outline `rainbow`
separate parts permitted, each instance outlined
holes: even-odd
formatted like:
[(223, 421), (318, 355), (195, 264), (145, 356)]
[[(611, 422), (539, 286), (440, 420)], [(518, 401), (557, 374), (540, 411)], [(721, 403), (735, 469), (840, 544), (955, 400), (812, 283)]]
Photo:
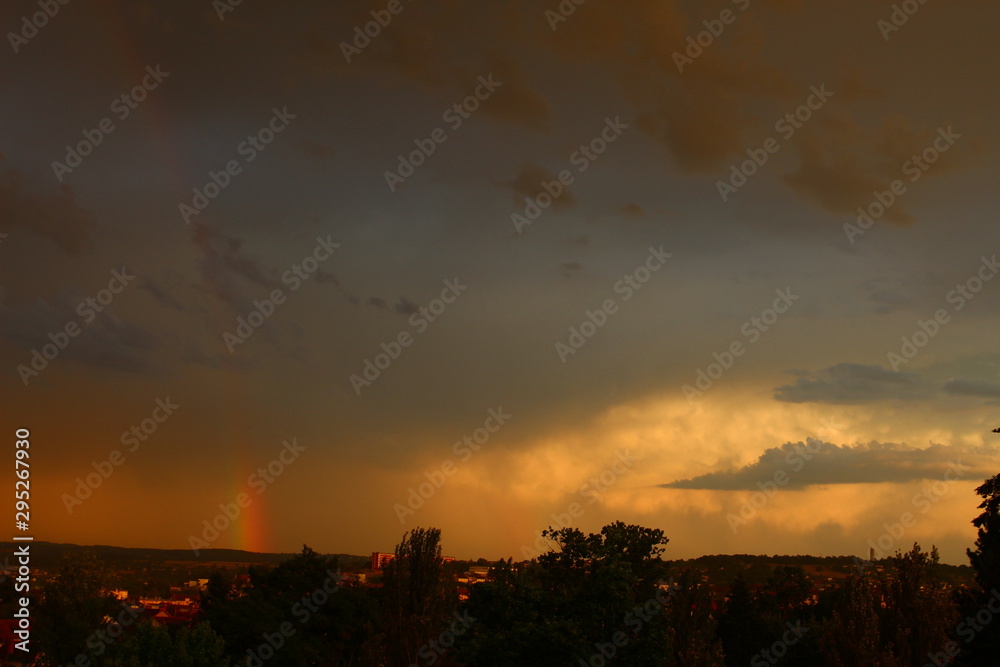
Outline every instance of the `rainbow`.
[[(228, 546), (249, 551), (262, 552), (270, 547), (267, 535), (267, 510), (264, 500), (247, 481), (258, 466), (234, 452), (233, 463), (227, 474), (231, 492), (225, 502), (234, 502), (238, 494), (244, 493), (251, 498), (250, 506), (241, 509), (240, 515), (231, 525), (218, 547)], [(176, 148), (177, 129), (168, 112), (164, 95), (151, 94), (142, 104), (142, 111), (128, 122), (147, 123), (148, 133), (168, 177), (169, 188), (176, 194), (179, 203), (190, 197), (190, 179), (185, 176), (190, 170)], [(93, 5), (100, 18), (97, 28), (100, 35), (120, 56), (117, 62), (118, 75), (128, 86), (142, 80), (147, 66), (157, 66), (158, 62), (146, 62), (136, 41), (135, 34), (111, 0), (99, 0)], [(249, 442), (246, 424), (249, 411), (231, 407), (229, 437), (230, 443)], [(245, 382), (230, 374), (223, 395), (235, 399), (229, 404), (252, 401)], [(232, 325), (228, 315), (217, 310), (214, 315), (220, 331)], [(162, 63), (164, 71), (171, 72), (170, 63), (166, 60)]]

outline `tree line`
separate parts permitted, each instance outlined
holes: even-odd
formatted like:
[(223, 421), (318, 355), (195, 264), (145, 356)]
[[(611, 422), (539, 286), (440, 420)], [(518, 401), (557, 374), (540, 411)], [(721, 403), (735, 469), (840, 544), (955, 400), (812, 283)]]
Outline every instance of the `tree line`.
[[(306, 546), (294, 557), (274, 567), (250, 566), (248, 585), (235, 590), (221, 573), (212, 574), (194, 627), (172, 629), (126, 616), (123, 605), (106, 594), (111, 587), (108, 570), (93, 553), (68, 559), (36, 605), (35, 634), (39, 648), (32, 664), (131, 667), (240, 667), (320, 665), (405, 667), (416, 665), (506, 667), (556, 665), (594, 667), (614, 665), (680, 667), (810, 665), (885, 667), (996, 664), (1000, 643), (1000, 474), (978, 486), (981, 513), (973, 521), (978, 537), (967, 553), (976, 578), (973, 586), (947, 587), (937, 573), (938, 550), (925, 551), (918, 545), (872, 564), (863, 561), (841, 582), (817, 594), (801, 566), (776, 566), (763, 586), (753, 587), (737, 572), (726, 595), (718, 599), (697, 570), (673, 566), (661, 558), (669, 541), (662, 530), (617, 522), (588, 534), (570, 526), (542, 532), (552, 548), (531, 561), (502, 560), (492, 565), (488, 580), (470, 587), (464, 601), (441, 555), (441, 531), (435, 528), (417, 528), (405, 533), (377, 586), (361, 584), (341, 576), (337, 558), (321, 555)], [(12, 600), (5, 583), (2, 602)]]

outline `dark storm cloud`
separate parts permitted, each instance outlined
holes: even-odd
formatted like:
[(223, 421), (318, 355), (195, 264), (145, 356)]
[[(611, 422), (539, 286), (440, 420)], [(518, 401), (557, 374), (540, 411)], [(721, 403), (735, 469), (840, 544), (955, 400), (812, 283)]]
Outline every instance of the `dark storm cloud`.
[(68, 358), (113, 369), (139, 373), (156, 371), (157, 363), (151, 355), (161, 346), (153, 333), (140, 325), (121, 320), (109, 313), (100, 317), (88, 331), (81, 335), (80, 346), (72, 351)]
[(888, 314), (913, 306), (922, 297), (929, 293), (937, 290), (938, 284), (930, 272), (918, 272), (881, 276), (866, 280), (860, 283), (857, 288), (866, 300), (874, 304), (874, 312), (881, 315)]
[(139, 287), (153, 296), (160, 305), (183, 312), (187, 311), (187, 308), (171, 295), (167, 288), (158, 284), (150, 279), (144, 278), (139, 285)]
[(270, 277), (259, 261), (248, 257), (244, 253), (242, 240), (228, 236), (202, 223), (194, 223), (193, 242), (203, 255), (198, 264), (199, 271), (204, 284), (211, 294), (230, 305), (235, 310), (243, 310), (252, 299), (251, 292), (246, 290), (246, 284), (250, 284), (269, 289), (277, 286), (277, 281)]
[[(913, 121), (901, 115), (888, 116), (878, 126), (870, 129), (861, 126), (853, 117), (841, 112), (832, 117), (818, 117), (810, 121), (811, 133), (803, 134), (798, 142), (800, 162), (798, 169), (784, 177), (785, 182), (795, 191), (834, 213), (851, 214), (873, 201), (874, 193), (888, 191), (892, 182), (898, 180), (907, 186), (918, 180), (942, 173), (960, 161), (957, 155), (961, 150), (938, 140), (938, 146), (946, 146), (945, 152), (925, 169), (912, 159), (933, 146), (939, 138), (937, 128), (915, 127)], [(911, 225), (915, 220), (905, 207), (903, 197), (895, 197), (895, 201), (875, 218), (901, 225)]]
[[(364, 51), (347, 64), (340, 44), (370, 18), (370, 3), (352, 0), (328, 5), (241, 5), (221, 20), (210, 6), (193, 7), (178, 3), (155, 2), (139, 6), (113, 1), (108, 9), (130, 25), (130, 36), (142, 61), (161, 62), (171, 74), (162, 91), (178, 118), (195, 118), (209, 109), (221, 117), (230, 112), (240, 129), (254, 130), (256, 116), (247, 124), (248, 111), (287, 103), (300, 89), (359, 80), (418, 83), (457, 102), (473, 92), (478, 77), (492, 75), (502, 83), (476, 113), (546, 134), (567, 118), (550, 99), (560, 96), (545, 78), (569, 81), (596, 61), (613, 77), (622, 98), (619, 111), (637, 119), (636, 126), (660, 144), (683, 171), (723, 174), (734, 159), (743, 155), (761, 122), (760, 101), (774, 102), (782, 112), (793, 111), (810, 85), (795, 81), (787, 63), (767, 54), (766, 44), (794, 31), (796, 2), (754, 2), (721, 39), (681, 73), (673, 56), (703, 16), (675, 0), (641, 0), (581, 8), (554, 32), (537, 6), (527, 2), (486, 5), (451, 2), (425, 6), (408, 6)], [(899, 116), (887, 117), (873, 129), (861, 126), (850, 107), (851, 99), (869, 99), (866, 73), (852, 63), (836, 66), (830, 80), (842, 83), (843, 102), (834, 117), (810, 120), (809, 132), (795, 136), (800, 165), (785, 180), (794, 191), (824, 209), (848, 214), (898, 174), (899, 165), (916, 150), (922, 150), (935, 130)], [(115, 62), (118, 54), (98, 37), (105, 32), (99, 12), (80, 12), (72, 24), (62, 20), (47, 28), (53, 62), (73, 62), (72, 53), (86, 47), (101, 64)], [(329, 159), (337, 152), (326, 141), (301, 139), (294, 148), (314, 159)], [(134, 72), (103, 66), (97, 75), (121, 78), (110, 90), (134, 85)], [(913, 218), (900, 203), (888, 211), (885, 219), (905, 224)], [(52, 73), (30, 72), (61, 77), (73, 75), (52, 67)], [(565, 194), (555, 205), (570, 207), (573, 199)], [(175, 46), (182, 25), (186, 48)], [(949, 154), (935, 169), (952, 161)]]
[[(944, 8), (929, 3), (888, 46), (879, 38), (871, 2), (813, 3), (796, 15), (797, 0), (757, 0), (682, 74), (672, 56), (720, 10), (678, 0), (626, 0), (578, 5), (569, 20), (552, 31), (538, 2), (412, 2), (348, 65), (339, 46), (379, 8), (370, 2), (240, 3), (220, 21), (212, 2), (69, 3), (5, 70), (4, 118), (17, 129), (3, 147), (20, 173), (46, 172), (30, 195), (57, 210), (71, 201), (72, 224), (12, 227), (0, 249), (4, 288), (11, 302), (52, 304), (61, 287), (123, 259), (150, 270), (134, 302), (114, 303), (119, 319), (100, 324), (123, 367), (172, 354), (163, 388), (210, 407), (177, 437), (176, 463), (155, 472), (172, 475), (210, 451), (249, 454), (279, 429), (319, 443), (311, 469), (364, 482), (366, 507), (388, 506), (423, 470), (449, 443), (478, 426), (485, 406), (510, 405), (517, 417), (482, 457), (522, 450), (545, 457), (609, 414), (627, 416), (627, 424), (579, 441), (580, 460), (596, 458), (601, 441), (656, 442), (657, 422), (630, 418), (633, 404), (663, 401), (654, 419), (668, 421), (690, 369), (708, 362), (722, 335), (758, 307), (746, 297), (755, 286), (769, 292), (795, 276), (820, 299), (741, 360), (738, 373), (689, 424), (691, 435), (710, 440), (719, 423), (707, 415), (744, 414), (760, 427), (754, 441), (717, 440), (749, 461), (774, 443), (758, 439), (799, 409), (777, 410), (756, 401), (775, 367), (823, 368), (829, 359), (872, 359), (872, 342), (900, 335), (872, 310), (920, 312), (925, 290), (889, 279), (860, 295), (856, 282), (933, 263), (943, 276), (967, 271), (957, 253), (987, 240), (989, 200), (987, 167), (942, 192), (915, 193), (903, 202), (914, 216), (930, 205), (956, 218), (948, 244), (916, 228), (895, 248), (881, 246), (877, 225), (856, 256), (830, 258), (828, 245), (844, 239), (830, 211), (852, 211), (899, 168), (899, 160), (946, 117), (994, 119), (996, 93), (969, 64), (971, 53), (994, 43), (963, 37), (973, 26), (997, 22), (982, 9)], [(508, 215), (564, 167), (570, 153), (615, 113), (636, 128), (578, 179), (526, 242), (500, 243)], [(662, 242), (691, 258), (649, 282), (624, 315), (563, 367), (551, 343), (611, 294), (616, 280)], [(59, 191), (48, 162), (107, 112), (109, 101), (141, 80), (143, 67), (159, 63), (171, 74), (70, 179), (77, 195)], [(790, 378), (779, 400), (870, 403), (933, 390), (917, 377), (848, 371), (819, 371)], [(773, 119), (801, 104), (808, 87), (825, 81), (837, 96), (724, 208), (712, 185), (772, 131)], [(414, 307), (436, 297), (442, 281), (455, 275), (472, 288), (372, 387), (354, 393), (350, 382)], [(346, 246), (233, 354), (221, 338), (303, 256), (320, 228)], [(176, 207), (235, 155), (236, 145), (284, 104), (299, 118), (197, 218), (211, 223), (188, 230)], [(382, 176), (401, 151), (441, 123), (441, 111), (472, 93), (480, 76), (503, 82), (397, 197), (389, 194)], [(330, 510), (357, 494), (337, 482), (318, 500), (314, 484), (290, 483), (271, 515), (290, 517), (270, 532), (313, 534)], [(210, 502), (176, 504), (153, 525), (156, 540), (170, 540), (200, 521), (231, 482), (217, 475), (199, 488)], [(91, 416), (112, 413), (134, 380), (123, 375), (87, 393), (59, 398)], [(44, 320), (22, 310), (0, 311), (0, 335), (15, 334), (17, 322), (32, 323), (14, 349), (23, 358), (68, 311)], [(333, 539), (360, 545), (392, 544), (378, 526), (396, 522), (361, 513)], [(936, 408), (982, 401), (957, 393), (917, 407), (937, 434), (961, 419)], [(866, 439), (897, 427), (916, 443), (910, 412), (888, 404)], [(796, 245), (775, 248), (769, 221), (816, 230)], [(127, 524), (103, 522), (86, 539), (118, 540)], [(985, 317), (969, 317), (970, 348), (990, 339), (977, 328)], [(155, 493), (146, 485), (127, 504), (156, 507)], [(426, 511), (473, 506), (457, 487), (455, 499)], [(983, 377), (971, 364), (934, 377)], [(832, 300), (861, 317), (824, 317)], [(842, 478), (863, 474), (840, 453)], [(904, 451), (882, 473), (903, 475)], [(542, 493), (523, 492), (525, 506), (543, 506)], [(988, 400), (989, 388), (954, 385)], [(745, 289), (733, 289), (730, 275), (746, 276)], [(906, 113), (907, 122), (883, 123), (891, 113)], [(106, 444), (93, 439), (94, 456), (106, 455)], [(688, 457), (681, 440), (667, 455)], [(380, 309), (347, 309), (340, 299)], [(928, 24), (954, 34), (919, 33)], [(108, 348), (91, 356), (109, 366)], [(78, 386), (94, 369), (78, 367)], [(972, 306), (990, 313), (984, 294)], [(880, 99), (866, 82), (887, 88)], [(959, 327), (947, 337), (961, 346)]]
[(810, 402), (849, 405), (871, 403), (888, 400), (917, 400), (932, 397), (936, 388), (923, 380), (916, 374), (887, 370), (878, 366), (848, 363), (841, 363), (816, 372), (794, 371), (798, 378), (794, 384), (778, 387), (775, 391), (774, 398), (779, 401), (793, 403), (805, 403)]
[(1000, 383), (981, 381), (977, 381), (967, 380), (959, 378), (948, 381), (943, 388), (948, 395), (974, 397), (993, 399), (1000, 399)]
[(394, 306), (394, 311), (398, 314), (408, 316), (414, 313), (418, 312), (419, 306), (407, 297), (400, 297)]
[[(0, 336), (26, 351), (36, 349), (53, 342), (49, 334), (58, 335), (65, 332), (68, 322), (74, 322), (81, 328), (77, 335), (69, 338), (57, 358), (119, 370), (139, 373), (153, 371), (158, 366), (151, 355), (161, 346), (155, 334), (144, 327), (117, 317), (113, 304), (98, 312), (85, 305), (85, 296), (73, 290), (64, 290), (49, 301), (39, 299), (29, 304), (17, 307), (0, 307)], [(26, 356), (21, 363), (27, 364), (29, 360)]]
[(537, 131), (550, 131), (550, 117), (551, 113), (548, 101), (540, 94), (533, 90), (524, 69), (518, 61), (508, 57), (503, 57), (487, 64), (483, 71), (494, 76), (502, 84), (483, 107), (483, 113), (502, 120), (522, 125)]
[(340, 282), (336, 275), (319, 268), (311, 278), (321, 283), (331, 283), (340, 288)]
[[(516, 3), (488, 6), (453, 2), (416, 6), (399, 15), (377, 41), (347, 64), (340, 45), (342, 40), (350, 37), (353, 28), (370, 20), (371, 7), (363, 1), (355, 0), (326, 8), (327, 17), (317, 22), (320, 26), (307, 29), (303, 41), (309, 46), (303, 67), (317, 72), (345, 76), (357, 75), (358, 71), (393, 73), (421, 83), (433, 89), (451, 96), (458, 102), (473, 93), (478, 76), (491, 77), (501, 84), (475, 112), (537, 131), (549, 131), (551, 122), (550, 104), (529, 79), (521, 51), (535, 50), (523, 39), (532, 31), (533, 22), (525, 24)], [(511, 56), (511, 40), (520, 40), (519, 59)]]
[(53, 185), (36, 186), (28, 181), (25, 176), (12, 169), (1, 169), (0, 174), (0, 226), (7, 232), (22, 229), (39, 235), (69, 255), (78, 256), (90, 245), (90, 238), (94, 225), (94, 217), (92, 213), (83, 209), (76, 203), (72, 190), (66, 185), (57, 188)]
[[(501, 184), (512, 190), (517, 196), (517, 201), (521, 202), (524, 198), (535, 199), (540, 193), (544, 192), (543, 183), (558, 182), (557, 176), (547, 169), (535, 164), (525, 163), (519, 167), (517, 173), (512, 180)], [(577, 207), (577, 201), (571, 192), (567, 188), (560, 196), (552, 198), (552, 207), (560, 209), (571, 209)]]
[[(934, 444), (925, 449), (918, 449), (902, 444), (876, 442), (841, 446), (809, 438), (806, 442), (790, 443), (766, 450), (755, 462), (736, 470), (723, 470), (660, 485), (665, 488), (716, 490), (760, 490), (759, 483), (788, 478), (781, 488), (798, 490), (817, 485), (871, 483), (903, 483), (918, 480), (944, 479), (947, 470), (965, 479), (975, 479), (993, 474), (1000, 456), (1000, 450), (986, 446), (975, 448)], [(958, 469), (951, 464), (961, 464)]]

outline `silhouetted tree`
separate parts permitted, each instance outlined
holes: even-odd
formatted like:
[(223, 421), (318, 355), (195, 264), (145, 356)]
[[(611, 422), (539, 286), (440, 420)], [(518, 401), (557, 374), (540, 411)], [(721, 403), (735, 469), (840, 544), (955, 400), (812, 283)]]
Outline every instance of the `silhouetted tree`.
[[(787, 637), (795, 642), (785, 644), (781, 661), (785, 667), (801, 665), (812, 667), (822, 661), (819, 648), (819, 628), (823, 621), (823, 609), (813, 603), (812, 594), (813, 584), (801, 566), (780, 565), (770, 572), (758, 595), (758, 606), (761, 616), (760, 622), (764, 628), (758, 635), (757, 645), (752, 655), (756, 656), (766, 649), (771, 649), (775, 642), (784, 642)], [(762, 656), (755, 659), (759, 662), (767, 659)]]
[(943, 650), (949, 640), (949, 633), (955, 622), (954, 606), (934, 570), (939, 558), (935, 548), (929, 553), (922, 552), (917, 543), (909, 553), (896, 555), (886, 560), (887, 568), (882, 574), (867, 570), (849, 577), (835, 608), (832, 621), (824, 628), (822, 644), (830, 664), (836, 667), (866, 664), (884, 667), (922, 667), (928, 661), (928, 654)]
[(383, 580), (384, 611), (386, 628), (385, 647), (390, 664), (410, 664), (418, 661), (418, 652), (426, 643), (439, 635), (445, 628), (445, 620), (458, 601), (454, 591), (446, 595), (442, 580), (441, 531), (436, 528), (416, 528), (404, 534), (402, 541), (395, 547), (395, 558), (385, 567)]
[(378, 618), (374, 601), (364, 589), (341, 582), (337, 558), (318, 554), (306, 545), (301, 553), (273, 568), (250, 568), (250, 585), (241, 595), (229, 596), (218, 590), (208, 596), (210, 603), (202, 615), (225, 641), (226, 653), (232, 662), (242, 665), (252, 661), (250, 656), (275, 655), (269, 664), (308, 665), (314, 664), (333, 665), (357, 664), (360, 655), (364, 654)]
[(967, 650), (963, 659), (966, 664), (984, 664), (1000, 655), (1000, 618), (994, 618), (991, 623), (983, 624), (975, 618), (984, 608), (988, 609), (991, 602), (995, 608), (1000, 598), (1000, 474), (986, 480), (975, 491), (983, 499), (978, 507), (983, 512), (971, 522), (978, 529), (974, 549), (968, 549), (967, 554), (976, 574), (977, 590), (972, 591), (964, 600), (962, 606), (962, 625), (958, 627), (956, 640)]
[(883, 648), (876, 608), (878, 596), (877, 583), (870, 572), (852, 573), (841, 587), (840, 595), (831, 620), (824, 629), (821, 645), (830, 667), (853, 667), (860, 665), (875, 667), (896, 667), (902, 664)]
[(975, 570), (978, 584), (984, 593), (1000, 587), (1000, 474), (987, 480), (975, 490), (983, 499), (978, 508), (984, 511), (971, 522), (977, 529), (977, 537), (974, 549), (967, 550), (970, 563)]
[[(93, 633), (108, 626), (108, 619), (119, 616), (124, 610), (111, 594), (111, 583), (105, 563), (93, 551), (85, 550), (65, 557), (56, 577), (45, 589), (37, 610), (34, 626), (39, 647), (49, 665), (71, 664), (79, 654), (88, 654), (92, 662), (104, 654), (109, 645)], [(133, 620), (130, 615), (122, 620)]]
[(461, 656), (467, 665), (500, 667), (590, 664), (592, 659), (626, 665), (649, 666), (670, 665), (665, 608), (671, 594), (658, 583), (667, 566), (659, 558), (667, 541), (662, 531), (618, 522), (604, 527), (599, 534), (585, 534), (575, 528), (546, 529), (542, 535), (553, 543), (553, 549), (528, 564), (515, 566), (512, 562), (499, 562), (493, 569), (493, 580), (473, 587), (465, 609), (477, 620), (467, 635), (459, 638)]
[(882, 587), (885, 604), (882, 625), (884, 635), (891, 639), (896, 652), (903, 660), (903, 664), (921, 666), (926, 663), (928, 654), (943, 650), (950, 638), (949, 634), (955, 624), (956, 611), (935, 570), (939, 560), (937, 549), (933, 546), (930, 553), (922, 552), (919, 545), (915, 543), (910, 552), (888, 558), (889, 570)]
[(709, 587), (701, 582), (698, 574), (690, 570), (685, 570), (678, 578), (675, 592), (667, 606), (666, 620), (668, 627), (670, 665), (681, 667), (721, 667), (725, 664), (722, 644), (717, 635), (717, 622), (713, 612), (713, 600)]
[(738, 573), (732, 583), (718, 622), (718, 634), (725, 653), (725, 661), (727, 665), (747, 665), (753, 656), (759, 652), (763, 643), (770, 635), (759, 605), (742, 574)]

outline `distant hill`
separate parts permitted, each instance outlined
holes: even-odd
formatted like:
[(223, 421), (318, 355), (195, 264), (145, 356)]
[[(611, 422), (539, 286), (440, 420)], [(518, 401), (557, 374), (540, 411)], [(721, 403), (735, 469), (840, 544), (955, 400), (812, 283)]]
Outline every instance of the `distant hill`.
[[(119, 547), (104, 545), (84, 546), (71, 544), (35, 541), (31, 543), (31, 561), (32, 567), (50, 570), (58, 566), (64, 555), (86, 550), (95, 551), (107, 564), (118, 567), (142, 562), (153, 563), (180, 563), (203, 564), (224, 563), (234, 565), (277, 564), (295, 556), (291, 553), (259, 553), (234, 549), (202, 549), (197, 557), (191, 549), (163, 549)], [(25, 542), (0, 542), (0, 566), (9, 567), (15, 563), (11, 557), (17, 547), (23, 546)], [(341, 566), (344, 570), (363, 568), (369, 561), (368, 557), (343, 554), (330, 554), (339, 557)]]

